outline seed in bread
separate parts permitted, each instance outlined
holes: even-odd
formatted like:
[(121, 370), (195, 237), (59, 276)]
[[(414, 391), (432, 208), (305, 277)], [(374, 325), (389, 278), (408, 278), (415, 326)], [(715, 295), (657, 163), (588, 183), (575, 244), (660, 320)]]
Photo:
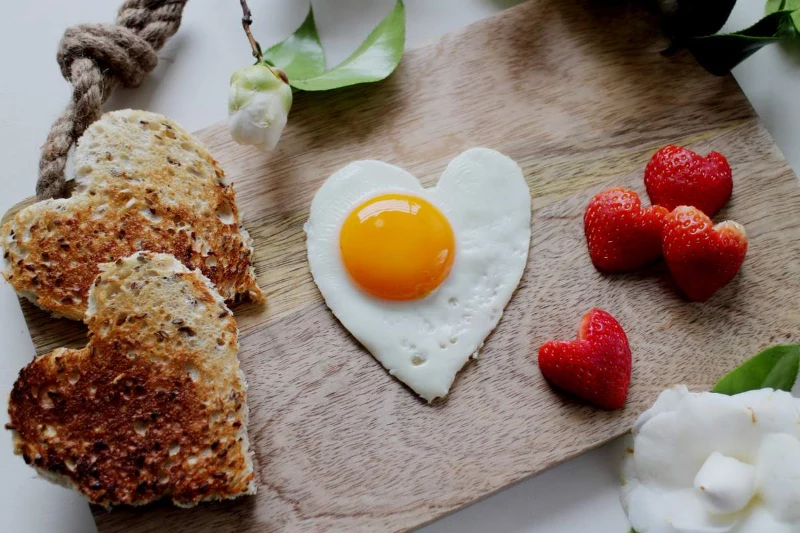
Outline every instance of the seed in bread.
[(75, 154), (76, 189), (70, 198), (39, 202), (17, 213), (0, 231), (4, 276), (18, 292), (46, 310), (77, 320), (82, 318), (88, 301), (88, 291), (101, 263), (110, 262), (139, 250), (170, 253), (191, 269), (199, 268), (214, 284), (225, 300), (231, 301), (244, 296), (260, 302), (264, 297), (257, 284), (252, 263), (252, 240), (242, 225), (232, 186), (225, 181), (224, 173), (204, 147), (175, 123), (160, 115), (143, 111), (125, 110), (108, 113), (88, 128), (79, 141)]
[(233, 498), (256, 491), (247, 431), (246, 383), (237, 358), (237, 326), (232, 315), (207, 278), (197, 271), (190, 271), (172, 256), (143, 252), (100, 267), (101, 273), (90, 290), (86, 318), (90, 341), (83, 350), (61, 349), (37, 358), (21, 371), (9, 398), (9, 416), (15, 451), (48, 479), (79, 491), (93, 503), (108, 506), (120, 504), (141, 505), (167, 497), (180, 506), (191, 506), (201, 501)]

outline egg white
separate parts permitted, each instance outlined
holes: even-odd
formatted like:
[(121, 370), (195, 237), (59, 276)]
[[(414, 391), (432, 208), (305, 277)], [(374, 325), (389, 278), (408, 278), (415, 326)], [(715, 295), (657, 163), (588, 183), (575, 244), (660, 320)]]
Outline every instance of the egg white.
[[(371, 160), (354, 162), (330, 176), (315, 195), (306, 226), (308, 258), (312, 275), (329, 308), (338, 319), (388, 371), (428, 401), (446, 396), (457, 373), (472, 355), (476, 356), (484, 340), (495, 327), (520, 280), (526, 264), (531, 236), (531, 196), (521, 170), (513, 160), (491, 149), (473, 148), (461, 154), (451, 161), (436, 186), (425, 189), (413, 175), (393, 165)], [(346, 217), (365, 200), (385, 193), (408, 193), (425, 199), (438, 208), (450, 222), (455, 238), (455, 257), (449, 277), (434, 291), (422, 299), (406, 301), (383, 300), (363, 292), (350, 278), (340, 254), (339, 235)]]

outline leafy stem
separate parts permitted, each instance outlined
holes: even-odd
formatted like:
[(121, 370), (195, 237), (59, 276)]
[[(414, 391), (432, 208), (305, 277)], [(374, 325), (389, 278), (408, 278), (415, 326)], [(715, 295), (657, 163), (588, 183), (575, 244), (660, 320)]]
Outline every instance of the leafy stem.
[(325, 54), (318, 36), (313, 12), (310, 8), (306, 18), (300, 27), (287, 39), (264, 50), (264, 63), (268, 63), (282, 69), (288, 76), (288, 82), (295, 90), (312, 91), (326, 91), (363, 83), (377, 82), (386, 78), (395, 70), (402, 58), (405, 40), (405, 7), (402, 0), (396, 0), (394, 6), (352, 54), (340, 64), (328, 70), (326, 66)]
[(669, 28), (674, 42), (669, 52), (685, 47), (692, 53), (700, 64), (710, 72), (717, 75), (725, 75), (733, 68), (761, 48), (771, 43), (796, 39), (800, 36), (800, 0), (766, 0), (766, 15), (752, 26), (736, 32), (721, 34), (717, 33), (722, 27), (734, 7), (735, 0), (708, 0), (701, 2), (694, 0), (677, 0), (678, 7), (676, 16)]
[(253, 55), (259, 63), (263, 58), (262, 52), (260, 44), (256, 41), (251, 32), (250, 27), (252, 24), (252, 14), (246, 0), (240, 0), (243, 13), (242, 20), (242, 26), (245, 33), (251, 46)]

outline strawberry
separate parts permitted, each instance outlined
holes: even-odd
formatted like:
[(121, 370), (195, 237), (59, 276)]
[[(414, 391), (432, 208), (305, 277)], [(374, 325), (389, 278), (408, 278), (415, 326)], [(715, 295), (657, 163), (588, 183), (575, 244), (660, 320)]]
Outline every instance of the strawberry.
[(571, 341), (548, 341), (540, 347), (538, 355), (539, 366), (544, 377), (554, 385), (604, 409), (612, 410), (621, 408), (626, 401), (631, 375), (631, 353), (627, 337), (618, 321), (606, 311), (595, 308), (584, 315), (578, 331), (578, 339)]
[(637, 269), (659, 258), (661, 254), (661, 236), (664, 220), (669, 211), (659, 206), (642, 208), (639, 196), (633, 191), (618, 187), (599, 192), (587, 205), (584, 217), (584, 229), (590, 256), (593, 263), (599, 270), (610, 272), (622, 272)]
[(696, 207), (709, 216), (714, 216), (725, 204), (731, 196), (733, 185), (731, 168), (724, 156), (716, 152), (710, 152), (705, 158), (688, 149), (672, 145), (668, 145), (654, 154), (645, 169), (644, 182), (652, 204), (661, 205), (671, 211), (680, 205), (688, 205)]
[(669, 269), (678, 285), (692, 301), (705, 301), (734, 277), (743, 263), (748, 247), (748, 241), (744, 227), (739, 223), (728, 221), (716, 225), (699, 209), (687, 206), (679, 206), (669, 214), (666, 220), (662, 240), (663, 253)]

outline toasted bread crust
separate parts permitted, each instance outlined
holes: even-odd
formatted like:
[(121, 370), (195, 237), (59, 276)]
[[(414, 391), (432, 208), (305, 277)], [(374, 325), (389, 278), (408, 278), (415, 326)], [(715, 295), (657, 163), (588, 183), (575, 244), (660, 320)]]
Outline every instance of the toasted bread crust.
[(223, 499), (254, 492), (255, 486), (247, 439), (246, 385), (236, 359), (238, 330), (232, 315), (204, 278), (166, 255), (138, 254), (105, 268), (93, 290), (87, 319), (91, 343), (82, 350), (60, 349), (36, 359), (21, 371), (9, 398), (9, 415), (16, 453), (38, 469), (55, 475), (93, 502), (102, 505), (130, 504), (137, 505), (168, 497), (178, 505), (187, 506), (209, 499)]
[(70, 199), (42, 201), (21, 211), (0, 230), (0, 246), (3, 250), (4, 265), (3, 274), (18, 292), (45, 309), (72, 319), (81, 319), (86, 309), (89, 287), (98, 273), (99, 263), (110, 262), (139, 250), (169, 253), (191, 268), (199, 268), (214, 284), (228, 302), (244, 296), (261, 302), (264, 296), (257, 284), (252, 266), (251, 239), (241, 225), (232, 185), (226, 184), (223, 172), (204, 148), (176, 124), (157, 114), (128, 110), (107, 114), (89, 128), (79, 143), (76, 154), (77, 189)]

